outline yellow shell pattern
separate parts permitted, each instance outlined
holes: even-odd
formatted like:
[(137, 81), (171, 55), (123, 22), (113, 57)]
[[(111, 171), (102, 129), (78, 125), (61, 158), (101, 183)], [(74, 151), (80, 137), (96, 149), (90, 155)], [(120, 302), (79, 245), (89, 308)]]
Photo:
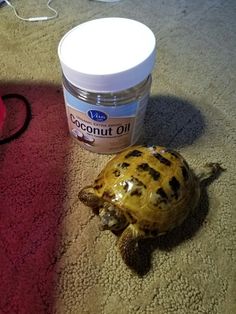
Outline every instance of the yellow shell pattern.
[(194, 174), (182, 156), (176, 152), (157, 146), (133, 146), (116, 155), (113, 159), (111, 159), (99, 175), (93, 186), (95, 193), (99, 198), (111, 203), (121, 210), (130, 223), (136, 223), (142, 230), (158, 230), (159, 233), (164, 233), (181, 224), (188, 214), (191, 209), (194, 208), (199, 198), (199, 186), (198, 181)]

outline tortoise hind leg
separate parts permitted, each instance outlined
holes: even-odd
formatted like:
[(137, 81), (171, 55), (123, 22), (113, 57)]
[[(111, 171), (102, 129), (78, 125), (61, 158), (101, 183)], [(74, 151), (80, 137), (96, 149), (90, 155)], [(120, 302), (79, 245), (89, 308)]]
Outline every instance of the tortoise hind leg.
[(196, 169), (195, 173), (198, 178), (200, 182), (203, 182), (215, 177), (223, 171), (227, 170), (223, 168), (222, 168), (220, 164), (221, 163), (206, 163), (203, 168), (197, 169)]

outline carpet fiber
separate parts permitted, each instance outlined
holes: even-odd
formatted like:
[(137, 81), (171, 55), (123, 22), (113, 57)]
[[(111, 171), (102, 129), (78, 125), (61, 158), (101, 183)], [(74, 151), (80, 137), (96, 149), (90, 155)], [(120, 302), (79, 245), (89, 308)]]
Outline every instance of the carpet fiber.
[[(155, 313), (162, 314), (210, 314), (236, 313), (236, 206), (235, 189), (236, 113), (235, 106), (236, 40), (235, 36), (236, 20), (236, 2), (232, 0), (169, 1), (149, 0), (122, 0), (111, 4), (85, 0), (55, 1), (51, 3), (59, 12), (59, 18), (47, 22), (31, 23), (18, 20), (9, 6), (0, 7), (0, 65), (0, 94), (21, 93), (32, 103), (32, 120), (26, 132), (18, 139), (0, 147), (0, 313), (19, 313), (132, 314)], [(84, 150), (69, 137), (61, 85), (61, 77), (57, 48), (60, 39), (67, 31), (78, 24), (91, 19), (111, 16), (127, 17), (141, 21), (151, 28), (157, 37), (158, 53), (156, 65), (153, 74), (153, 83), (142, 139), (151, 144), (167, 145), (180, 151), (194, 168), (212, 160), (221, 162), (226, 171), (208, 185), (202, 196), (198, 211), (186, 220), (183, 226), (166, 237), (148, 242), (144, 245), (143, 257), (147, 270), (141, 277), (132, 272), (123, 264), (116, 245), (116, 238), (112, 233), (99, 231), (98, 218), (78, 200), (78, 190), (93, 180), (111, 156), (94, 154)], [(19, 101), (8, 100), (6, 104), (8, 113), (3, 134), (14, 132), (24, 119), (24, 108)], [(49, 15), (44, 1), (30, 0), (13, 1), (22, 16)]]

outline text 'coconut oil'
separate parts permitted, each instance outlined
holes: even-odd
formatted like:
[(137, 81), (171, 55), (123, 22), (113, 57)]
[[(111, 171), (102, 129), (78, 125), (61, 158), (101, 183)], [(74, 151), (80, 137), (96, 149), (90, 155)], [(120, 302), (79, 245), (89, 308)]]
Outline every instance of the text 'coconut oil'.
[(103, 18), (83, 23), (69, 31), (61, 40), (58, 49), (63, 75), (63, 87), (69, 130), (71, 135), (77, 139), (81, 146), (91, 151), (99, 153), (115, 153), (136, 143), (140, 136), (142, 128), (151, 85), (151, 74), (155, 61), (155, 37), (151, 30), (141, 22), (123, 18)]

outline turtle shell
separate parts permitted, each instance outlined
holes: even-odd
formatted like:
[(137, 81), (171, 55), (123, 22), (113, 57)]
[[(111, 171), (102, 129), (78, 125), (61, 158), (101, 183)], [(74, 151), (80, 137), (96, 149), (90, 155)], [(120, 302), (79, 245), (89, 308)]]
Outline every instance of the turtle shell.
[(95, 181), (93, 188), (96, 196), (115, 205), (117, 209), (122, 211), (129, 223), (137, 224), (142, 230), (158, 230), (158, 233), (164, 233), (181, 224), (188, 214), (191, 209), (195, 207), (199, 199), (199, 184), (197, 179), (185, 160), (180, 154), (176, 152), (163, 147), (155, 146), (133, 146), (120, 153), (110, 160)]

